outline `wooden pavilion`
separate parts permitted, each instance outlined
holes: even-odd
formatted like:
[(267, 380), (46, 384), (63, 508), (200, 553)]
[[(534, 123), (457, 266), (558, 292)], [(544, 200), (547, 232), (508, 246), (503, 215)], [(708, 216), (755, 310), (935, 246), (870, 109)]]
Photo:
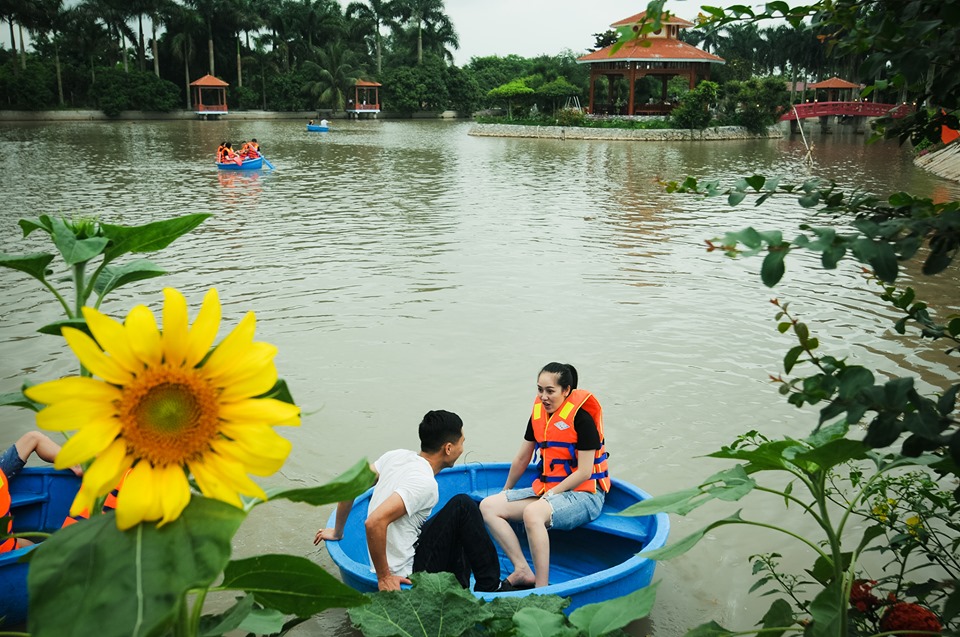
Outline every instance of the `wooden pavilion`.
[[(643, 115), (666, 115), (674, 108), (667, 100), (667, 82), (674, 76), (688, 77), (690, 89), (694, 88), (699, 79), (709, 79), (711, 64), (725, 64), (722, 58), (679, 40), (680, 29), (694, 26), (692, 22), (667, 14), (662, 21), (662, 28), (647, 36), (627, 42), (614, 53), (612, 45), (578, 58), (578, 63), (590, 64), (590, 99), (588, 112), (594, 114)], [(639, 105), (636, 95), (637, 82), (647, 76), (656, 76), (662, 81), (659, 102), (650, 97), (650, 103)], [(615, 104), (615, 83), (618, 78), (625, 78), (630, 89), (627, 104), (619, 105)], [(645, 11), (609, 25), (614, 29), (638, 23), (646, 17)], [(599, 78), (607, 79), (607, 94), (604, 102), (594, 94)]]
[(354, 98), (348, 102), (346, 111), (349, 117), (354, 117), (358, 118), (363, 114), (368, 114), (372, 117), (376, 117), (376, 114), (380, 112), (379, 94), (378, 94), (380, 83), (360, 79), (356, 82), (354, 87), (355, 91)]
[(193, 96), (193, 102), (196, 114), (205, 119), (211, 116), (215, 117), (228, 114), (226, 95), (226, 88), (230, 84), (208, 74), (190, 83)]
[(830, 102), (835, 101), (841, 101), (841, 92), (847, 91), (848, 101), (853, 101), (852, 94), (848, 92), (854, 90), (860, 91), (861, 86), (839, 78), (835, 76), (825, 80), (807, 86), (807, 88), (818, 90), (827, 90), (827, 97), (826, 101)]

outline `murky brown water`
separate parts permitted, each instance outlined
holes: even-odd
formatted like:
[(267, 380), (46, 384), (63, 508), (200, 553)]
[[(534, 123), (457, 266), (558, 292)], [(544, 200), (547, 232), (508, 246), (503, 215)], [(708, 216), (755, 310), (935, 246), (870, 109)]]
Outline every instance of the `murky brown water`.
[[(283, 431), (295, 442), (294, 454), (270, 484), (325, 482), (360, 459), (394, 447), (417, 445), (415, 426), (425, 411), (441, 407), (459, 412), (466, 422), (468, 461), (508, 460), (519, 445), (540, 366), (553, 359), (573, 363), (604, 405), (613, 473), (655, 494), (685, 487), (725, 465), (701, 457), (750, 429), (802, 437), (816, 422), (816, 413), (789, 408), (768, 381), (791, 342), (776, 331), (770, 297), (786, 299), (831, 352), (896, 374), (904, 369), (921, 374), (931, 388), (944, 385), (950, 369), (937, 351), (917, 353), (890, 330), (890, 312), (867, 290), (852, 262), (828, 273), (802, 269), (813, 257), (791, 254), (786, 281), (772, 292), (759, 282), (760, 259), (732, 260), (704, 251), (704, 240), (750, 225), (795, 235), (799, 223), (832, 224), (785, 198), (757, 207), (665, 194), (656, 181), (693, 176), (725, 180), (760, 173), (800, 179), (812, 173), (879, 194), (902, 190), (944, 199), (960, 197), (960, 187), (914, 169), (907, 152), (892, 144), (865, 146), (862, 137), (813, 135), (815, 168), (807, 169), (801, 139), (677, 144), (472, 138), (465, 122), (335, 122), (331, 134), (306, 134), (302, 122), (227, 122), (0, 124), (0, 172), (3, 184), (0, 251), (23, 252), (41, 249), (37, 241), (20, 242), (16, 219), (41, 214), (96, 214), (108, 222), (136, 224), (188, 212), (215, 213), (201, 228), (151, 259), (171, 271), (161, 282), (181, 289), (195, 305), (209, 286), (217, 286), (231, 328), (248, 309), (258, 312), (258, 338), (279, 345), (278, 368), (306, 413), (302, 428)], [(659, 565), (660, 595), (650, 620), (633, 631), (668, 637), (712, 618), (729, 627), (750, 627), (770, 602), (746, 595), (752, 581), (748, 555), (785, 548), (765, 532), (719, 530), (684, 558)], [(34, 334), (35, 327), (58, 317), (53, 303), (25, 275), (0, 270), (0, 392), (14, 391), (26, 377), (38, 382), (59, 375), (70, 360), (60, 340)], [(258, 509), (238, 536), (237, 554), (285, 551), (331, 563), (310, 541), (331, 511), (273, 502)], [(253, 174), (217, 173), (211, 157), (219, 141), (257, 137), (276, 170)], [(920, 295), (944, 312), (960, 310), (957, 268), (934, 282), (914, 281)], [(102, 309), (121, 316), (137, 301), (160, 307), (159, 283), (146, 282), (115, 294)], [(332, 611), (297, 628), (296, 635), (350, 634), (344, 613)], [(688, 518), (672, 518), (674, 540), (733, 510), (716, 507)], [(29, 414), (4, 411), (4, 441), (31, 427)], [(767, 515), (767, 504), (761, 501), (744, 505), (752, 515)]]

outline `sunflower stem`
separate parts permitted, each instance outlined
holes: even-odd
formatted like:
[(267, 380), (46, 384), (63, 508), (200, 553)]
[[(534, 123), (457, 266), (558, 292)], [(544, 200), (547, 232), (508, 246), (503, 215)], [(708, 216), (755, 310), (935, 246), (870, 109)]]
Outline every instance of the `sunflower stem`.
[(197, 593), (196, 599), (194, 601), (192, 612), (192, 616), (190, 621), (188, 633), (189, 637), (197, 637), (199, 634), (199, 629), (205, 597), (208, 591), (207, 589), (200, 589)]
[(85, 303), (84, 276), (86, 261), (74, 264), (73, 269), (75, 292), (75, 299), (74, 316), (78, 318), (82, 316), (81, 310)]

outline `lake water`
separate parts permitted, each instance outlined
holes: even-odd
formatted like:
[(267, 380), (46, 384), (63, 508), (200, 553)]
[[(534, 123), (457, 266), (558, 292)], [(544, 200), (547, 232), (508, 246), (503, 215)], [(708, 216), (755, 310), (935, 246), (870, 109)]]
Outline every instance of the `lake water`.
[[(943, 200), (960, 198), (960, 187), (915, 169), (908, 150), (889, 143), (866, 146), (862, 136), (807, 134), (814, 145), (811, 168), (801, 138), (701, 143), (650, 143), (474, 138), (468, 122), (335, 121), (329, 134), (307, 134), (303, 122), (216, 122), (0, 124), (0, 172), (3, 182), (0, 252), (28, 252), (47, 248), (37, 240), (20, 241), (16, 220), (41, 214), (94, 215), (112, 223), (139, 224), (179, 214), (206, 212), (214, 216), (163, 252), (148, 256), (170, 275), (118, 291), (101, 308), (118, 317), (139, 301), (159, 309), (161, 284), (182, 289), (195, 312), (206, 289), (217, 286), (230, 329), (250, 309), (258, 314), (258, 339), (278, 345), (277, 366), (305, 413), (302, 427), (280, 430), (295, 443), (291, 458), (268, 486), (323, 484), (359, 460), (399, 446), (416, 447), (416, 426), (425, 411), (443, 407), (464, 417), (468, 462), (509, 461), (520, 443), (541, 365), (554, 360), (572, 363), (603, 405), (612, 474), (657, 495), (689, 486), (726, 465), (703, 457), (751, 428), (772, 436), (805, 436), (816, 423), (816, 412), (789, 407), (769, 381), (793, 341), (777, 332), (771, 297), (787, 301), (830, 353), (895, 374), (917, 373), (933, 392), (955, 376), (937, 348), (919, 352), (890, 329), (893, 313), (873, 294), (852, 262), (822, 273), (812, 255), (792, 254), (783, 284), (770, 291), (759, 281), (760, 258), (732, 260), (706, 251), (704, 241), (750, 225), (795, 236), (799, 223), (841, 224), (803, 209), (790, 197), (730, 209), (723, 200), (666, 194), (658, 181), (693, 176), (727, 182), (757, 173), (798, 181), (814, 175), (836, 180), (845, 188), (884, 194), (902, 190)], [(748, 555), (768, 551), (798, 553), (796, 567), (809, 565), (809, 556), (764, 531), (720, 528), (683, 558), (658, 565), (656, 578), (663, 581), (653, 614), (631, 631), (670, 637), (711, 618), (730, 628), (750, 628), (770, 602), (746, 593), (753, 582)], [(18, 272), (0, 270), (0, 392), (16, 391), (25, 377), (39, 383), (75, 367), (61, 340), (35, 334), (36, 327), (59, 318), (51, 296)], [(305, 555), (332, 569), (326, 550), (313, 548), (312, 538), (332, 510), (277, 502), (258, 507), (237, 538), (237, 556), (279, 551)], [(220, 141), (257, 138), (276, 170), (248, 174), (216, 171), (212, 156)], [(743, 506), (744, 516), (784, 518), (778, 503), (758, 497), (671, 520), (675, 540)], [(955, 267), (934, 281), (911, 282), (938, 313), (959, 311)], [(352, 634), (344, 612), (333, 610), (296, 628), (294, 635)], [(30, 414), (7, 410), (4, 441), (32, 427)], [(802, 518), (792, 528), (810, 529)]]

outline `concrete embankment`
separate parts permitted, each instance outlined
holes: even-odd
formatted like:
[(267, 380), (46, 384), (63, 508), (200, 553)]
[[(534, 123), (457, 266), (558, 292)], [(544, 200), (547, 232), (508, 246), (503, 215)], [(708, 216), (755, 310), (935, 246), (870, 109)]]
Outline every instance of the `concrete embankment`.
[(525, 126), (501, 124), (475, 124), (468, 133), (475, 136), (507, 137), (586, 140), (649, 141), (697, 141), (778, 138), (784, 136), (780, 126), (772, 126), (763, 134), (754, 134), (741, 127), (728, 126), (722, 127), (713, 127), (702, 130), (670, 129), (630, 129), (542, 126)]
[(936, 175), (955, 182), (960, 182), (960, 140), (957, 140), (941, 149), (916, 158), (914, 160), (915, 165)]

